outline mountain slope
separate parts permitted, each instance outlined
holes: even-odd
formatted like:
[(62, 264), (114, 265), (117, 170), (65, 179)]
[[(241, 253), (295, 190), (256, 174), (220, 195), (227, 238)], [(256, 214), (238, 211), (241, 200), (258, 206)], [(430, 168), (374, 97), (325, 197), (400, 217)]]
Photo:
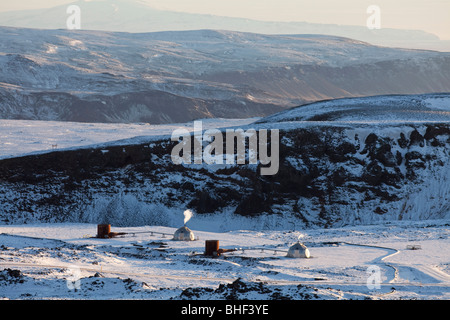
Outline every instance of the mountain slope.
[(350, 98), (322, 101), (289, 109), (273, 115), (269, 116), (257, 121), (259, 123), (287, 122), (296, 121), (307, 121), (360, 122), (366, 121), (375, 125), (379, 122), (394, 122), (403, 123), (420, 121), (439, 122), (450, 122), (450, 93), (442, 93), (440, 94), (429, 94), (409, 96), (398, 95), (380, 96), (356, 98)]
[(450, 91), (450, 53), (387, 48), (345, 38), (319, 35), (272, 35), (206, 30), (133, 34), (116, 32), (20, 29), (0, 26), (0, 117), (8, 119), (64, 120), (94, 122), (143, 122), (164, 123), (183, 122), (206, 117), (226, 117), (233, 118), (265, 116), (296, 105), (323, 99), (396, 93), (409, 94)]

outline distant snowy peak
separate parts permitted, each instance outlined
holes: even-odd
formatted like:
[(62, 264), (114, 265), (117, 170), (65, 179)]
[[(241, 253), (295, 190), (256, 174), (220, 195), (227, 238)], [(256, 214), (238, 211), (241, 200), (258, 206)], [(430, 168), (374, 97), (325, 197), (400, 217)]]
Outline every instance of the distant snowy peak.
[[(182, 78), (205, 77), (223, 72), (257, 72), (265, 68), (290, 68), (298, 65), (341, 67), (397, 60), (421, 63), (425, 69), (430, 59), (449, 59), (450, 54), (428, 51), (389, 48), (371, 45), (364, 42), (342, 37), (319, 35), (270, 35), (221, 30), (170, 31), (149, 33), (132, 33), (77, 30), (43, 30), (0, 27), (0, 57), (2, 66), (13, 64), (31, 71), (29, 77), (20, 74), (21, 81), (26, 81), (41, 70), (32, 68), (50, 66), (58, 73), (58, 77), (69, 75), (72, 80), (77, 74), (84, 73), (95, 74), (103, 73), (117, 76), (150, 79), (154, 82), (162, 77)], [(13, 69), (10, 74), (6, 73), (2, 77), (16, 75)], [(439, 69), (439, 61), (433, 62), (434, 68)], [(69, 81), (73, 85), (77, 85), (74, 81)], [(45, 74), (52, 71), (45, 69)]]
[(240, 18), (228, 17), (163, 10), (156, 9), (141, 1), (98, 0), (100, 1), (77, 1), (47, 9), (19, 11), (0, 13), (1, 24), (7, 26), (52, 29), (61, 29), (66, 28), (66, 21), (69, 16), (66, 11), (69, 5), (77, 5), (81, 12), (81, 28), (85, 30), (95, 30), (135, 32), (176, 31), (183, 30), (218, 29), (270, 34), (327, 34), (347, 37), (381, 45), (394, 46), (406, 48), (427, 48), (434, 47), (449, 50), (449, 45), (439, 40), (438, 36), (419, 30), (407, 30), (383, 28), (378, 30), (370, 30), (365, 26), (353, 26), (299, 22), (262, 21)]
[(406, 95), (397, 95), (379, 96), (356, 98), (347, 98), (317, 102), (289, 109), (257, 121), (259, 123), (302, 121), (372, 121), (376, 122), (395, 121), (403, 122), (416, 121), (450, 122), (450, 93), (442, 93), (440, 94)]
[[(77, 30), (43, 30), (0, 27), (0, 36), (3, 43), (0, 47), (4, 53), (22, 54), (50, 62), (59, 62), (74, 66), (89, 62), (97, 68), (103, 63), (117, 61), (130, 68), (143, 67), (159, 70), (163, 68), (182, 67), (184, 72), (195, 73), (195, 70), (203, 70), (205, 66), (213, 65), (216, 72), (240, 69), (247, 70), (251, 67), (309, 64), (334, 65), (342, 66), (357, 63), (363, 63), (396, 59), (430, 58), (443, 55), (437, 52), (390, 48), (375, 46), (368, 43), (343, 37), (307, 34), (295, 35), (273, 35), (221, 30), (212, 30), (208, 29), (187, 31), (170, 31), (129, 34), (131, 33)], [(117, 65), (111, 65), (110, 68), (117, 69)], [(166, 59), (171, 59), (169, 66)]]
[(149, 33), (137, 33), (73, 30), (48, 30), (0, 27), (0, 118), (96, 122), (141, 122), (162, 123), (185, 122), (198, 118), (215, 117), (238, 118), (266, 116), (290, 107), (324, 99), (389, 94), (418, 94), (436, 92), (450, 92), (450, 53), (381, 47), (342, 37), (319, 35), (269, 35), (222, 30), (169, 31)]

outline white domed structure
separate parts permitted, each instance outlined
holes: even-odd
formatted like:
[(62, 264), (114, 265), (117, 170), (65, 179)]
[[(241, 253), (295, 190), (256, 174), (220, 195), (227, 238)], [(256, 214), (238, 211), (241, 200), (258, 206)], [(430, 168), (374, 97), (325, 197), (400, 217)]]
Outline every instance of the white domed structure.
[(297, 258), (310, 258), (310, 253), (308, 248), (303, 244), (299, 242), (297, 242), (289, 248), (287, 255), (288, 257)]
[(174, 240), (183, 241), (191, 241), (195, 240), (195, 238), (194, 234), (188, 227), (184, 226), (175, 231), (174, 236)]

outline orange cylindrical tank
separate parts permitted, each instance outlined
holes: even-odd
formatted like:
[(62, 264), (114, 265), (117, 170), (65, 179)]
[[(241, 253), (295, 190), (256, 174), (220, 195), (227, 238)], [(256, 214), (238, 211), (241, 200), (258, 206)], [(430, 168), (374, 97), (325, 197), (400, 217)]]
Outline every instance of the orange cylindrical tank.
[(205, 255), (208, 256), (216, 256), (218, 255), (219, 245), (219, 240), (206, 240), (205, 243)]

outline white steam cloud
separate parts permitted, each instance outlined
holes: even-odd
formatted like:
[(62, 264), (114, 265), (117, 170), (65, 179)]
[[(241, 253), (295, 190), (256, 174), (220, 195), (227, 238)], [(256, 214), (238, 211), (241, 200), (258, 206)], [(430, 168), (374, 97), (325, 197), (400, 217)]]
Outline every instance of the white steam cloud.
[(184, 223), (186, 226), (186, 224), (194, 215), (194, 214), (191, 210), (187, 209), (188, 210), (185, 210), (183, 214), (184, 214)]

